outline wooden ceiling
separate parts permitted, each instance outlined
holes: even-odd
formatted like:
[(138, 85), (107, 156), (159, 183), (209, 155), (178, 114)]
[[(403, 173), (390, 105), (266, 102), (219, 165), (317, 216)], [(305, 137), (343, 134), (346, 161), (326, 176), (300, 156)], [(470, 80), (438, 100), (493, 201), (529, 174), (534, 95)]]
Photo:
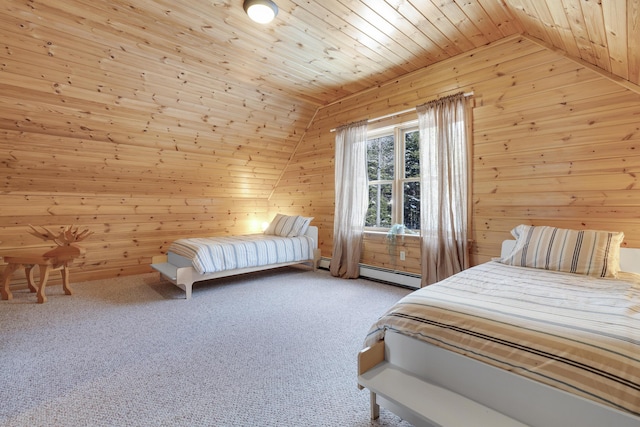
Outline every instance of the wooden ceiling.
[(188, 50), (194, 61), (214, 71), (224, 81), (235, 81), (267, 93), (283, 93), (319, 106), (512, 34), (523, 33), (636, 84), (640, 82), (640, 1), (636, 0), (369, 0), (276, 0), (280, 11), (275, 21), (267, 25), (255, 24), (248, 19), (242, 8), (242, 0), (178, 0), (138, 1), (116, 1), (104, 12), (113, 15), (110, 25), (121, 27), (125, 33), (131, 28), (144, 29), (143, 41), (151, 44), (170, 47), (177, 52)]
[[(640, 84), (640, 0), (276, 0), (280, 12), (273, 22), (264, 26), (248, 20), (240, 0), (5, 0), (0, 7), (0, 34), (6, 41), (0, 54), (4, 84), (20, 86), (25, 94), (33, 88), (62, 96), (67, 107), (80, 98), (97, 103), (93, 106), (77, 103), (85, 120), (95, 118), (102, 102), (113, 116), (119, 108), (139, 114), (130, 116), (128, 134), (90, 135), (98, 140), (146, 144), (142, 132), (167, 130), (172, 136), (160, 135), (157, 140), (168, 140), (186, 151), (206, 146), (215, 153), (222, 143), (243, 148), (247, 160), (261, 155), (281, 169), (291, 153), (319, 107), (413, 71), (514, 34), (524, 34), (634, 84)], [(137, 121), (149, 123), (135, 135)], [(86, 138), (83, 125), (75, 134)], [(33, 118), (19, 124), (33, 126)], [(168, 120), (153, 120), (163, 116)]]

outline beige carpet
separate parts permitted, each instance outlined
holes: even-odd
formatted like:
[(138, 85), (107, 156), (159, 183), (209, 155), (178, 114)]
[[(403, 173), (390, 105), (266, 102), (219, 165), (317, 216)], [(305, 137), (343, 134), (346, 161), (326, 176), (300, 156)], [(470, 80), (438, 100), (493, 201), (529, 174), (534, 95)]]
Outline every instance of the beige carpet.
[(368, 391), (356, 389), (356, 357), (368, 328), (389, 306), (410, 291), (365, 280), (344, 280), (331, 277), (326, 270), (314, 272), (293, 268), (284, 269), (195, 285), (192, 300), (183, 300), (184, 293), (155, 274), (74, 284), (75, 295), (65, 296), (60, 285), (47, 287), (48, 303), (40, 305), (28, 290), (14, 292), (14, 301), (0, 301), (0, 426), (405, 426), (409, 425), (384, 409), (378, 422), (369, 422)]

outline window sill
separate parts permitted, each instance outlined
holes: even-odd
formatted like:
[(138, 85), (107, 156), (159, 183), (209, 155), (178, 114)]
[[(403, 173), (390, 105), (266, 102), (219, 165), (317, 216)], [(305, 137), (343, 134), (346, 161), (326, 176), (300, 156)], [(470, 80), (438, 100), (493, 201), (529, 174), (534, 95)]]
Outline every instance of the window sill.
[[(365, 230), (364, 233), (366, 235), (380, 236), (387, 237), (388, 233), (389, 232), (383, 231)], [(398, 234), (395, 236), (402, 238), (408, 238), (413, 239), (411, 238), (419, 239), (421, 235), (417, 234)]]

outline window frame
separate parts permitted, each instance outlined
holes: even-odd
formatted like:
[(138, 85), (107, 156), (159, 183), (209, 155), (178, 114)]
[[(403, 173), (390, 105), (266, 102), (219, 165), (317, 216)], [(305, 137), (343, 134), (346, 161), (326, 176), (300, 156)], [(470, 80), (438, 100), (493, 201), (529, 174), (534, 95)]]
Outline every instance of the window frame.
[[(367, 142), (372, 139), (387, 136), (393, 136), (394, 142), (394, 172), (392, 181), (388, 179), (382, 180), (368, 180), (368, 189), (371, 185), (392, 184), (392, 192), (391, 203), (392, 207), (391, 212), (392, 226), (395, 224), (400, 224), (404, 225), (404, 187), (406, 183), (414, 182), (420, 184), (420, 174), (410, 177), (406, 177), (406, 145), (405, 134), (413, 132), (419, 132), (418, 122), (417, 118), (399, 123), (374, 129), (370, 129), (367, 133)], [(369, 231), (388, 232), (391, 227), (365, 226), (365, 230)], [(419, 229), (411, 229), (411, 231), (419, 232)]]

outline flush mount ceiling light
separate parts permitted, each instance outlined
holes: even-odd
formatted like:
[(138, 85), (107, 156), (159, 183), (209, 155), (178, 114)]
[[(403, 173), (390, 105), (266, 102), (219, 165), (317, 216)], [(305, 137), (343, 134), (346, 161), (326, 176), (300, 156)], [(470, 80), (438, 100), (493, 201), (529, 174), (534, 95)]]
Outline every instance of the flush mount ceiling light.
[(276, 4), (271, 0), (245, 0), (243, 5), (244, 9), (248, 15), (253, 21), (264, 24), (271, 22), (274, 19), (278, 12), (278, 8)]

